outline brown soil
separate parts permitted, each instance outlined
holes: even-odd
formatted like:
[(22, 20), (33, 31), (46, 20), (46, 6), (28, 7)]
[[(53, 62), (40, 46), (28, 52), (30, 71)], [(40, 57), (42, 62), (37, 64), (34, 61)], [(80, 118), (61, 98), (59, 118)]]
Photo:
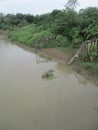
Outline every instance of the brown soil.
[(66, 63), (64, 64), (68, 63), (68, 62), (70, 59), (72, 55), (70, 54), (65, 53), (57, 49), (53, 48), (48, 48), (46, 49), (42, 49), (41, 51), (53, 58), (62, 63)]

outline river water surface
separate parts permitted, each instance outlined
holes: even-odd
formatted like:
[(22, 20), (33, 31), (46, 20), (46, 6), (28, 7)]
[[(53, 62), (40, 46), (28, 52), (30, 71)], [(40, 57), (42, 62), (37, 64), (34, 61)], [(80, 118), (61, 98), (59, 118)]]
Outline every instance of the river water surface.
[[(0, 38), (0, 130), (98, 130), (98, 87), (93, 84), (89, 82), (85, 81), (85, 79), (74, 72), (67, 66), (59, 64), (55, 61), (45, 62), (45, 58), (44, 60), (35, 55), (36, 54), (19, 47), (4, 39)], [(54, 69), (55, 71), (54, 73), (56, 77), (52, 80), (41, 79), (41, 75), (46, 71), (50, 69)]]

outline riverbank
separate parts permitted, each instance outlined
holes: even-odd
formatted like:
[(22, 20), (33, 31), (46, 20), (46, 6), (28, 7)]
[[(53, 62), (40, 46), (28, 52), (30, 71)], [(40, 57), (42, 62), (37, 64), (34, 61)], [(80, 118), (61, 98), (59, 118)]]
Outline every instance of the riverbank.
[[(83, 62), (79, 60), (78, 60), (74, 62), (70, 65), (73, 70), (84, 77), (87, 81), (88, 80), (93, 83), (97, 85), (98, 85), (98, 62), (90, 63), (92, 62)], [(65, 48), (65, 51), (63, 48), (63, 50), (60, 48), (49, 48), (45, 49), (43, 49), (41, 50), (42, 54), (43, 52), (53, 58), (58, 62), (65, 64), (69, 63), (68, 62), (75, 53), (75, 50), (70, 50), (69, 52), (69, 48)]]
[[(84, 62), (84, 63), (78, 60), (76, 61), (70, 65), (74, 71), (75, 71), (83, 76), (88, 80), (89, 80), (94, 83), (98, 85), (98, 62), (94, 63)], [(75, 54), (76, 50), (71, 48), (43, 48), (45, 49), (41, 49), (39, 52), (39, 54), (45, 56), (43, 57), (47, 57), (51, 59), (51, 58), (56, 60), (58, 62), (63, 64), (67, 64), (68, 62), (74, 54)], [(26, 46), (28, 45), (20, 44), (18, 45), (23, 48), (28, 50), (28, 47), (30, 51), (33, 52), (34, 52), (34, 48), (33, 50), (32, 47)], [(0, 31), (2, 36), (2, 38), (8, 38), (8, 31)]]
[(47, 54), (51, 57), (58, 61), (58, 62), (62, 63), (67, 64), (67, 63), (71, 57), (73, 55), (71, 54), (65, 53), (57, 48), (45, 48), (47, 49), (42, 49), (41, 52), (43, 52)]

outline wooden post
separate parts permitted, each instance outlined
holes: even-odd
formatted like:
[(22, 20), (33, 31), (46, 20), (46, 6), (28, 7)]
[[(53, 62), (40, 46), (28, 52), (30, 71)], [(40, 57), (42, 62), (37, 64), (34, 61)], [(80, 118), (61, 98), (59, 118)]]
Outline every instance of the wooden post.
[(97, 57), (98, 55), (98, 38), (97, 40)]
[(85, 41), (83, 44), (82, 50), (83, 48), (82, 53), (82, 60), (84, 61), (85, 49)]

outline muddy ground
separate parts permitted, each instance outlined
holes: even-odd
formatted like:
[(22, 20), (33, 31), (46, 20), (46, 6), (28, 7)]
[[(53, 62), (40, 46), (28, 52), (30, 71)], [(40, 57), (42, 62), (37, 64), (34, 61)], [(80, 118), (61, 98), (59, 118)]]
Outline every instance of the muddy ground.
[[(48, 55), (54, 59), (58, 62), (65, 64), (67, 64), (70, 59), (71, 59), (74, 54), (73, 53), (63, 52), (57, 49), (53, 48), (49, 48), (45, 49), (42, 49), (41, 52), (43, 52)], [(97, 85), (98, 87), (98, 77), (95, 75), (94, 75), (87, 70), (81, 65), (81, 61), (79, 61), (78, 59), (75, 61), (70, 65), (73, 69), (75, 71), (84, 77), (85, 77), (85, 79)]]
[(70, 59), (72, 56), (72, 54), (65, 53), (57, 49), (53, 48), (45, 48), (47, 49), (42, 49), (41, 51), (47, 54), (51, 57), (55, 59), (59, 62), (62, 63), (67, 64)]

